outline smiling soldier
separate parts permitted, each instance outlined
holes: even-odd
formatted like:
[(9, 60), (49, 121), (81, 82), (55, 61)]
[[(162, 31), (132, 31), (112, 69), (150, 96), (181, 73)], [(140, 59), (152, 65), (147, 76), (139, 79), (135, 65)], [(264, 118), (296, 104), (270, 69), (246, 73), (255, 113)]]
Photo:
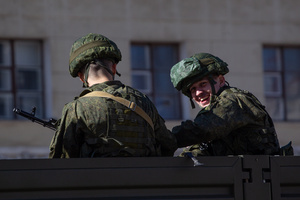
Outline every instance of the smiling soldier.
[(172, 132), (176, 136), (179, 147), (187, 147), (181, 155), (187, 151), (192, 152), (194, 156), (203, 155), (215, 156), (236, 155), (272, 155), (279, 154), (280, 149), (274, 125), (271, 118), (259, 100), (250, 92), (229, 86), (224, 77), (229, 71), (227, 63), (223, 61), (219, 58), (208, 53), (200, 53), (188, 58), (184, 59), (172, 67), (170, 75), (174, 87), (190, 98), (192, 106), (195, 107), (193, 100), (202, 108), (193, 121), (189, 120), (182, 122), (182, 124), (173, 128)]

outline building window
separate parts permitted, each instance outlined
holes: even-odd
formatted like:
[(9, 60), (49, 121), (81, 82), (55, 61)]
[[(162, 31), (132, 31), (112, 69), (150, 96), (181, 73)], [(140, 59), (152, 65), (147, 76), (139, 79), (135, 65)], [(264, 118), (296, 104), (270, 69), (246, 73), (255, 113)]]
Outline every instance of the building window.
[(263, 49), (264, 82), (264, 87), (267, 105), (267, 109), (274, 120), (281, 121), (300, 121), (300, 47), (271, 46), (265, 46)]
[(33, 40), (0, 40), (0, 119), (13, 119), (18, 118), (12, 111), (15, 106), (24, 110), (30, 111), (34, 105), (38, 108), (36, 115), (42, 117), (43, 115), (43, 95), (42, 50), (42, 45), (41, 41)]
[(156, 107), (159, 113), (164, 119), (171, 120), (182, 119), (181, 111), (180, 94), (173, 86), (170, 80), (170, 70), (172, 66), (178, 62), (178, 44), (164, 44), (142, 43), (133, 43), (131, 46), (132, 86), (145, 94), (152, 100)]

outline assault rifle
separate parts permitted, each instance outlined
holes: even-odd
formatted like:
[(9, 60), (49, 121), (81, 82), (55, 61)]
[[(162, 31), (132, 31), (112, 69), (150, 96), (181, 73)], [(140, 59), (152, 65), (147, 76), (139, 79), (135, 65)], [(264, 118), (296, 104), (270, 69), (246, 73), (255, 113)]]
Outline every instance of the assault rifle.
[(33, 122), (37, 123), (44, 126), (45, 127), (49, 128), (55, 131), (56, 129), (55, 124), (57, 120), (56, 120), (52, 118), (47, 121), (45, 121), (39, 118), (35, 117), (36, 107), (33, 107), (31, 113), (29, 113), (17, 108), (14, 108), (13, 111), (14, 112), (17, 114), (30, 120)]

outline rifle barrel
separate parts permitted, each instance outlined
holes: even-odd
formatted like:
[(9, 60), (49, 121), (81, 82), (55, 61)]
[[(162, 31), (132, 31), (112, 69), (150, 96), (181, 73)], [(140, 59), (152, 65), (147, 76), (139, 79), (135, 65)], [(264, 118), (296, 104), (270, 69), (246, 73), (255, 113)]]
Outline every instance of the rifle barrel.
[(33, 113), (29, 113), (20, 109), (16, 108), (14, 108), (13, 111), (14, 112), (19, 115), (28, 119), (33, 122), (37, 123), (43, 126), (51, 129), (55, 131), (56, 129), (55, 125), (53, 124), (57, 121), (54, 119), (50, 119), (49, 121), (45, 121), (39, 118), (35, 117)]

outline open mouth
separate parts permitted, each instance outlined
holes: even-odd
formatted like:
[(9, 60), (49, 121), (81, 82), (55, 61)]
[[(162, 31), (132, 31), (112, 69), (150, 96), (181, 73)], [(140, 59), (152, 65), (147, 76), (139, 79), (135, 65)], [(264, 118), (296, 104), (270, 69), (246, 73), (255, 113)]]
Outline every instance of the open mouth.
[(209, 99), (209, 96), (207, 96), (205, 97), (200, 99), (201, 102), (205, 101)]

